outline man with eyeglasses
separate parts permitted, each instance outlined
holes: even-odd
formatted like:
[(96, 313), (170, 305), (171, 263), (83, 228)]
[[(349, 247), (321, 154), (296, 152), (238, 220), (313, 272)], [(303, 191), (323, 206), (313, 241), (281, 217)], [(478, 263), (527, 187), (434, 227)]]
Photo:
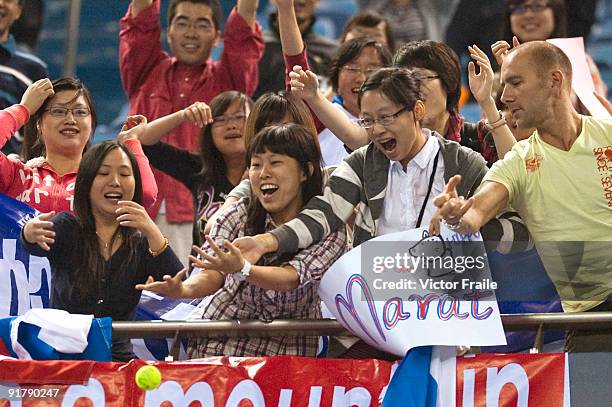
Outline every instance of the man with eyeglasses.
[[(221, 38), (221, 24), (222, 10), (219, 0), (171, 0), (168, 9), (168, 28), (167, 37), (172, 57), (163, 51), (160, 41), (160, 0), (133, 0), (125, 16), (121, 19), (120, 44), (120, 68), (123, 87), (130, 101), (130, 114), (141, 114), (152, 120), (186, 108), (199, 101), (208, 103), (217, 95), (228, 90), (236, 90), (251, 95), (258, 84), (258, 63), (262, 55), (264, 47), (260, 25), (255, 21), (258, 0), (238, 0), (236, 6), (227, 19), (220, 61), (210, 60), (211, 51)], [(180, 258), (186, 261), (191, 248), (191, 231), (194, 211), (191, 192), (176, 180), (156, 170), (155, 175), (159, 190), (158, 200), (151, 214), (164, 234), (168, 236)], [(162, 140), (178, 148), (194, 151), (198, 148), (199, 128), (190, 122), (185, 122), (167, 134)]]

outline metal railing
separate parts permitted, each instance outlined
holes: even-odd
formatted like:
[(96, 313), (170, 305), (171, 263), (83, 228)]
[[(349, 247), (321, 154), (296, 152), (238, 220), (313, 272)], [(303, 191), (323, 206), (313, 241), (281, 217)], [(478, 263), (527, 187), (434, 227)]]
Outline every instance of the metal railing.
[[(319, 319), (317, 320), (276, 320), (269, 322), (254, 320), (192, 321), (149, 321), (113, 322), (113, 335), (117, 338), (150, 338), (173, 337), (178, 333), (182, 336), (213, 337), (258, 337), (281, 336), (328, 335), (351, 335), (338, 321), (331, 319)], [(507, 331), (533, 330), (544, 329), (582, 329), (597, 330), (612, 329), (612, 312), (582, 312), (580, 313), (505, 314), (501, 316), (504, 327)]]
[[(118, 339), (135, 338), (163, 338), (174, 337), (176, 346), (171, 350), (171, 356), (178, 357), (178, 339), (182, 337), (207, 337), (205, 338), (292, 336), (353, 335), (336, 320), (332, 319), (320, 319), (316, 320), (276, 320), (269, 322), (253, 320), (193, 321), (150, 321), (112, 322), (113, 337)], [(536, 330), (537, 334), (534, 345), (534, 351), (543, 352), (543, 334), (544, 330), (564, 329), (612, 330), (612, 312), (581, 312), (577, 313), (501, 314), (502, 323), (506, 331)]]

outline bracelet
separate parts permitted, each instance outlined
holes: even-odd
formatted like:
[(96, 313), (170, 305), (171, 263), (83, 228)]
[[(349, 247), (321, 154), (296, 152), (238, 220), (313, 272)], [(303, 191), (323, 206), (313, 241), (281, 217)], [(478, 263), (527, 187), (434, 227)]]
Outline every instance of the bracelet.
[(160, 249), (156, 250), (152, 250), (149, 246), (148, 250), (151, 256), (156, 257), (162, 253), (167, 249), (169, 245), (169, 241), (167, 237), (165, 236), (163, 236), (164, 240), (164, 244), (163, 245)]
[(500, 115), (499, 119), (495, 120), (494, 122), (490, 122), (487, 120), (485, 120), (485, 125), (488, 130), (494, 130), (503, 126), (507, 124), (506, 118), (505, 118), (504, 114), (500, 111), (498, 111), (499, 115)]

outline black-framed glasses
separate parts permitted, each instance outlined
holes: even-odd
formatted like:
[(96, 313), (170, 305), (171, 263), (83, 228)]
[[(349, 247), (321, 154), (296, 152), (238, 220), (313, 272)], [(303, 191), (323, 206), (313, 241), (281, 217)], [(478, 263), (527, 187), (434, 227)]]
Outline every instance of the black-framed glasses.
[(511, 5), (509, 9), (511, 14), (523, 14), (530, 10), (534, 13), (539, 13), (551, 6), (544, 2), (545, 3), (523, 4), (525, 3)]
[(57, 106), (48, 108), (44, 111), (47, 112), (54, 117), (60, 117), (62, 118), (67, 116), (70, 111), (74, 117), (84, 118), (89, 116), (91, 113), (90, 109), (85, 107), (69, 108)]
[(246, 114), (242, 113), (238, 113), (230, 116), (225, 116), (223, 115), (214, 117), (213, 120), (213, 126), (220, 126), (228, 124), (231, 122), (238, 123), (238, 124), (242, 123), (246, 120), (247, 116)]
[(410, 109), (407, 107), (402, 107), (398, 112), (392, 114), (384, 115), (377, 119), (371, 118), (360, 118), (357, 122), (359, 126), (366, 129), (370, 129), (377, 123), (381, 124), (382, 126), (386, 126), (392, 124), (395, 119), (404, 112)]

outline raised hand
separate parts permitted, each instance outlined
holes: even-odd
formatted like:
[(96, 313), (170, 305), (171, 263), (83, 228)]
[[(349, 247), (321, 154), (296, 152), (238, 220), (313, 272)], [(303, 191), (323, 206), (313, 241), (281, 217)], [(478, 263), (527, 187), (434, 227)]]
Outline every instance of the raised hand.
[(169, 275), (164, 275), (161, 281), (155, 281), (152, 276), (149, 276), (144, 284), (138, 284), (134, 286), (138, 290), (148, 290), (162, 295), (169, 298), (183, 298), (183, 280), (187, 272), (187, 269), (183, 269), (173, 277)]
[(28, 221), (24, 227), (23, 234), (26, 241), (33, 244), (35, 243), (44, 250), (49, 251), (51, 246), (54, 242), (55, 233), (52, 229), (54, 224), (51, 220), (55, 213), (55, 211), (41, 214)]
[(206, 103), (202, 102), (196, 102), (183, 110), (183, 119), (191, 121), (192, 123), (200, 128), (204, 127), (204, 126), (213, 122), (212, 112), (210, 108)]
[[(505, 41), (496, 41), (491, 47), (492, 52), (499, 66), (501, 66), (506, 55), (512, 47)], [(512, 43), (513, 41), (513, 47), (519, 47), (520, 43), (517, 37), (513, 35)]]
[(212, 256), (200, 249), (196, 249), (202, 260), (198, 260), (190, 256), (194, 266), (197, 266), (204, 269), (209, 269), (218, 271), (224, 274), (232, 274), (241, 270), (244, 264), (244, 257), (238, 248), (233, 245), (229, 241), (225, 240), (223, 244), (227, 251), (224, 251), (216, 245), (210, 236), (206, 236), (206, 240), (211, 248), (216, 255)]
[(463, 229), (462, 219), (464, 214), (471, 208), (474, 202), (474, 198), (470, 198), (466, 200), (463, 196), (458, 196), (456, 188), (461, 180), (461, 175), (455, 175), (447, 183), (442, 193), (435, 197), (433, 202), (438, 208), (436, 212), (432, 217), (429, 227), (429, 233), (432, 235), (439, 235), (440, 231), (440, 223), (441, 219), (451, 230), (461, 233)]
[(313, 99), (317, 96), (319, 84), (316, 75), (312, 72), (310, 70), (304, 71), (301, 66), (297, 65), (293, 67), (293, 71), (289, 73), (291, 91), (301, 98), (305, 100)]
[(132, 139), (136, 139), (140, 140), (146, 131), (147, 125), (147, 117), (140, 115), (134, 115), (127, 118), (118, 135), (116, 140), (120, 143), (123, 143), (127, 140)]
[(474, 60), (479, 67), (479, 72), (476, 74), (476, 67), (474, 62), (470, 61), (468, 65), (468, 73), (470, 90), (479, 104), (490, 99), (494, 103), (492, 96), (492, 91), (494, 76), (490, 61), (486, 54), (475, 45), (467, 47), (470, 53), (470, 57)]
[(47, 99), (55, 94), (53, 88), (52, 82), (47, 78), (43, 78), (33, 83), (27, 88), (22, 97), (20, 104), (26, 107), (30, 114), (34, 114), (42, 105), (45, 101)]

